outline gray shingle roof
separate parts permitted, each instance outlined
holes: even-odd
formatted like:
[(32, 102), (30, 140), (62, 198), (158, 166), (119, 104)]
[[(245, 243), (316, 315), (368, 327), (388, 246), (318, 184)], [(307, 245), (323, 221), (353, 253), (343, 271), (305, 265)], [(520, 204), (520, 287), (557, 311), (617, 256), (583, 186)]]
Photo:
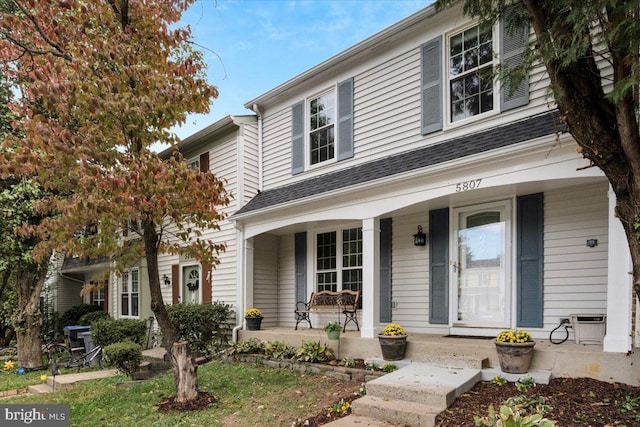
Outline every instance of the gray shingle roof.
[(288, 185), (263, 191), (233, 215), (246, 213), (347, 187), (431, 166), (445, 162), (497, 149), (533, 139), (562, 132), (565, 128), (556, 111), (533, 116), (502, 126), (444, 141), (440, 143), (402, 153), (311, 178)]

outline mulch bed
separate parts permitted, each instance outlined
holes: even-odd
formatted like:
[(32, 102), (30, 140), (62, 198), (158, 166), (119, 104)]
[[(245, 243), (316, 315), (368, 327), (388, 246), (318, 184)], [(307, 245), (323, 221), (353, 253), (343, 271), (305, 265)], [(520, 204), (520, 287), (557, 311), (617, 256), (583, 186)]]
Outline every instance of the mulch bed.
[(172, 411), (193, 411), (206, 409), (218, 400), (211, 394), (203, 391), (199, 391), (196, 399), (185, 402), (176, 402), (174, 397), (170, 397), (161, 401), (157, 407), (159, 411), (167, 412)]

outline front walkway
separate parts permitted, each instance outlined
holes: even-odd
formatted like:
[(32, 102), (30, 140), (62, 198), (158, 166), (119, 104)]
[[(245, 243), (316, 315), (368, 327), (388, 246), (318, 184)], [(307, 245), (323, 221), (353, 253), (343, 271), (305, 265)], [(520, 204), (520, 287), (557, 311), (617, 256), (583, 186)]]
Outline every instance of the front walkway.
[[(546, 340), (537, 340), (531, 370), (551, 371), (553, 377), (588, 377), (609, 382), (618, 382), (640, 387), (640, 372), (637, 368), (640, 364), (640, 354), (604, 353), (602, 345), (592, 345), (576, 344), (574, 340), (555, 345)], [(500, 368), (493, 340), (484, 338), (452, 337), (422, 334), (409, 334), (406, 353), (406, 359), (413, 362), (434, 363), (445, 361), (450, 365), (458, 363), (467, 365), (472, 360), (479, 368)], [(382, 357), (377, 339), (361, 338), (358, 331), (349, 331), (342, 333), (339, 340), (329, 340), (323, 329), (301, 329), (295, 330), (291, 327), (269, 327), (256, 331), (243, 330), (239, 332), (239, 340), (254, 338), (264, 341), (285, 341), (289, 346), (299, 347), (303, 341), (309, 340), (326, 342), (335, 351), (337, 359), (347, 356), (354, 358), (369, 358)]]

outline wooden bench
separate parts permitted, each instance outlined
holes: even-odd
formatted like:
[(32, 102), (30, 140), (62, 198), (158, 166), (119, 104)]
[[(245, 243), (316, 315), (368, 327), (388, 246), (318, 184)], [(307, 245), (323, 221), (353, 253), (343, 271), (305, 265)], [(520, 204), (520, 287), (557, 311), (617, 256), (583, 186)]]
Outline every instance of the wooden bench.
[(296, 302), (296, 308), (294, 311), (296, 319), (295, 331), (298, 329), (298, 324), (304, 321), (308, 322), (310, 328), (312, 328), (310, 314), (319, 311), (324, 311), (344, 314), (343, 332), (346, 331), (346, 327), (349, 322), (354, 322), (359, 332), (359, 324), (357, 318), (357, 311), (360, 292), (351, 290), (343, 290), (338, 292), (324, 291), (313, 292), (308, 302), (300, 301)]

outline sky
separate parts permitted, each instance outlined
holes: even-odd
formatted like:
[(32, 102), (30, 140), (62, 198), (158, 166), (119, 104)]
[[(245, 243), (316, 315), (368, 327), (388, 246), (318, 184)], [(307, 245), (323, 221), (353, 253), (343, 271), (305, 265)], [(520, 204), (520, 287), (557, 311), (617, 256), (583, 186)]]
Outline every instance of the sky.
[(219, 89), (219, 97), (213, 101), (209, 115), (191, 115), (183, 126), (172, 130), (182, 139), (228, 115), (252, 114), (244, 104), (355, 44), (429, 5), (433, 0), (198, 0), (183, 16), (181, 23), (191, 25), (195, 43), (201, 46), (208, 67), (207, 74), (209, 82)]

